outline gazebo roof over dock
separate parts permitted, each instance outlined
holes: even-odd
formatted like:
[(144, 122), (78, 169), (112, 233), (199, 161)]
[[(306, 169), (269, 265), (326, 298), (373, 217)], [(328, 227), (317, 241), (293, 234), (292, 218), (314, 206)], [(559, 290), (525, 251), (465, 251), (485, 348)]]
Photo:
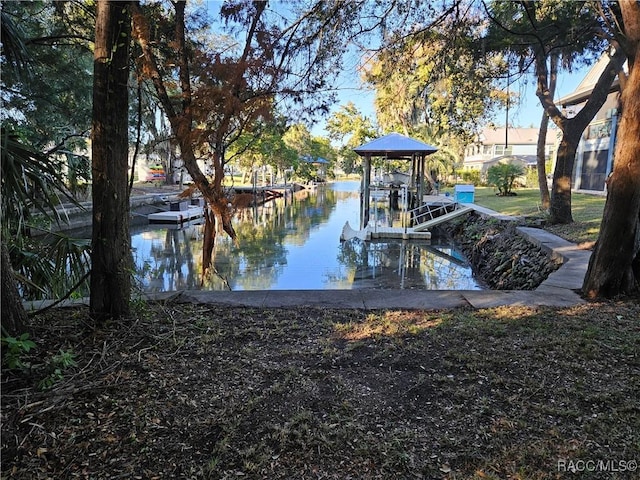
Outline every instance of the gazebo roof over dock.
[(396, 133), (391, 133), (355, 148), (354, 151), (361, 156), (383, 156), (389, 158), (398, 159), (410, 157), (415, 154), (429, 155), (435, 153), (438, 149), (435, 147), (409, 137)]
[(362, 190), (362, 209), (361, 228), (365, 227), (369, 221), (371, 170), (371, 157), (383, 157), (387, 159), (396, 159), (411, 160), (411, 172), (409, 184), (410, 189), (415, 189), (415, 194), (419, 202), (423, 200), (425, 168), (425, 157), (434, 153), (439, 149), (435, 147), (398, 133), (391, 133), (355, 148), (354, 151), (364, 159)]

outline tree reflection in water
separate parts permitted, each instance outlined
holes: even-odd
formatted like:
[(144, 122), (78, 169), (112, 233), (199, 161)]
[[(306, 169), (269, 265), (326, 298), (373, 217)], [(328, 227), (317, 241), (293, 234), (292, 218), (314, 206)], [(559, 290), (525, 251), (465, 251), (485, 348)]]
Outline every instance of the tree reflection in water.
[[(202, 279), (202, 225), (187, 225), (179, 229), (150, 224), (133, 232), (132, 239), (140, 287), (143, 291), (154, 292), (189, 289), (226, 290), (393, 288), (432, 289), (480, 289), (463, 258), (450, 245), (436, 246), (418, 241), (340, 242), (339, 235), (346, 221), (353, 225), (359, 224), (359, 182), (338, 182), (329, 186), (298, 192), (294, 195), (240, 211), (233, 220), (239, 242), (236, 246), (225, 235), (218, 235), (214, 256), (214, 270)], [(380, 207), (379, 216), (386, 219), (393, 216)]]

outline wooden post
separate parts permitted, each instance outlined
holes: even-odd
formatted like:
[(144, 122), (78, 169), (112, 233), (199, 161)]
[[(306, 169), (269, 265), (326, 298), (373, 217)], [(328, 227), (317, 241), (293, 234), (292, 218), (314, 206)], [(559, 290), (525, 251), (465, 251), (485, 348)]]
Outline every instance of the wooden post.
[(419, 178), (418, 191), (418, 206), (422, 205), (423, 201), (424, 193), (425, 169), (425, 154), (420, 154), (419, 160), (420, 164), (419, 169), (420, 174)]
[(371, 169), (371, 153), (366, 153), (364, 160), (364, 176), (363, 180), (362, 203), (362, 208), (361, 229), (365, 228), (369, 222), (370, 208), (370, 191)]

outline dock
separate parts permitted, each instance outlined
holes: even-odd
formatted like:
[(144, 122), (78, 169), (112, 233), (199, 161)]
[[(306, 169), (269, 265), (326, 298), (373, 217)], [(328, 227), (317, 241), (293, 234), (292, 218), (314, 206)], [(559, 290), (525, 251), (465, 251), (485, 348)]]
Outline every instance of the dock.
[(431, 240), (431, 231), (417, 231), (412, 227), (389, 227), (373, 226), (369, 225), (366, 230), (368, 239), (394, 239), (417, 240)]
[(340, 240), (349, 240), (353, 238), (358, 238), (362, 240), (387, 239), (420, 240), (431, 240), (431, 234), (430, 229), (438, 225), (470, 212), (474, 209), (471, 204), (461, 204), (446, 198), (439, 198), (434, 202), (434, 198), (430, 198), (423, 205), (408, 212), (414, 225), (397, 227), (381, 226), (369, 223), (363, 230), (354, 230), (347, 221), (340, 236)]
[(295, 183), (284, 185), (260, 186), (237, 186), (231, 187), (231, 191), (236, 195), (251, 195), (252, 198), (251, 205), (261, 205), (269, 202), (273, 200), (295, 192), (305, 188)]
[(427, 231), (416, 232), (412, 227), (389, 227), (372, 225), (370, 224), (362, 230), (357, 230), (353, 229), (347, 220), (342, 230), (340, 237), (341, 241), (349, 240), (356, 238), (366, 241), (378, 239), (394, 239), (417, 240), (431, 240), (431, 232)]
[(149, 223), (162, 224), (182, 224), (189, 221), (201, 218), (204, 216), (204, 209), (202, 206), (194, 205), (190, 205), (187, 209), (181, 210), (172, 210), (154, 213), (152, 213), (147, 216)]

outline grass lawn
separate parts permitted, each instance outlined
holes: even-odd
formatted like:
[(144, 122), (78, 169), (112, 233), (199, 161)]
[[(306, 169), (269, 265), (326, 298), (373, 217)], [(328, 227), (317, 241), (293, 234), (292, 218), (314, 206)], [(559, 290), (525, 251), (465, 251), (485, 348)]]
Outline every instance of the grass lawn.
[[(572, 211), (574, 223), (567, 225), (548, 225), (544, 228), (562, 237), (577, 244), (582, 244), (588, 247), (596, 240), (599, 232), (605, 201), (605, 197), (600, 195), (594, 195), (572, 192)], [(510, 215), (531, 216), (543, 218), (547, 215), (540, 211), (540, 195), (538, 189), (528, 188), (520, 188), (515, 190), (516, 196), (510, 197), (500, 197), (495, 195), (495, 190), (491, 187), (476, 187), (475, 194), (475, 203), (498, 212)]]

